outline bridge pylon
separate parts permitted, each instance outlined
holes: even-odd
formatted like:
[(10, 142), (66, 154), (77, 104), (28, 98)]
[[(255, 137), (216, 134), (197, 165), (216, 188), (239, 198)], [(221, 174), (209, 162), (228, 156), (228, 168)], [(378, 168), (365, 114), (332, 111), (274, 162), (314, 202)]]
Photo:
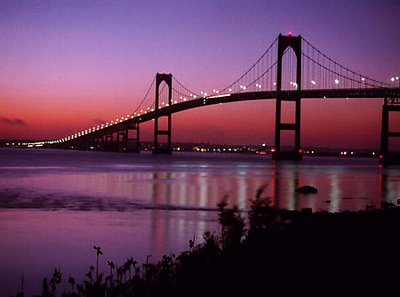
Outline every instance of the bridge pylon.
[(400, 131), (389, 131), (389, 126), (390, 112), (400, 112), (400, 98), (385, 98), (384, 103), (382, 107), (382, 113), (381, 136), (381, 150), (380, 154), (379, 159), (380, 164), (385, 165), (400, 165), (400, 153), (391, 152), (389, 143), (390, 138), (400, 137)]
[[(172, 102), (172, 74), (158, 73), (156, 75), (156, 84), (155, 104), (154, 133), (154, 143), (153, 154), (172, 154), (171, 131), (172, 127), (171, 122), (171, 113), (161, 115), (159, 111), (159, 87), (162, 82), (165, 82), (168, 87), (168, 106), (171, 106)], [(159, 124), (159, 120), (162, 116), (167, 118), (167, 125), (166, 129), (160, 129)], [(167, 142), (162, 144), (159, 140), (159, 136), (167, 136)]]
[[(302, 153), (300, 145), (300, 129), (301, 107), (301, 100), (300, 95), (282, 91), (282, 62), (284, 54), (287, 48), (291, 47), (296, 55), (296, 82), (297, 91), (301, 91), (301, 75), (302, 53), (301, 48), (302, 40), (302, 36), (290, 36), (292, 35), (285, 36), (281, 34), (278, 37), (278, 48), (277, 71), (277, 86), (278, 95), (276, 99), (275, 137), (275, 151), (272, 157), (275, 160), (302, 160)], [(282, 110), (282, 101), (288, 101), (295, 102), (295, 123), (284, 123), (281, 116)], [(281, 131), (283, 130), (294, 131), (295, 135), (294, 138), (294, 151), (281, 151)]]
[(106, 133), (104, 139), (104, 150), (107, 151), (116, 151), (116, 142), (114, 141), (114, 137), (113, 133)]
[[(125, 128), (124, 133), (123, 146), (125, 151), (128, 152), (134, 152), (139, 153), (140, 151), (140, 128), (139, 123), (135, 123), (135, 124), (130, 125)], [(130, 133), (131, 130), (134, 133)], [(134, 135), (129, 135), (132, 134)]]

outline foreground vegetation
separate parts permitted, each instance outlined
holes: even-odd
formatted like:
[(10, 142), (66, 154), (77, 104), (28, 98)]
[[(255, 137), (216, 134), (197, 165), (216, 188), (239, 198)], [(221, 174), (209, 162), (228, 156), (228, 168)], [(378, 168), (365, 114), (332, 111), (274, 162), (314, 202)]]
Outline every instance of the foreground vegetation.
[[(400, 296), (398, 284), (400, 272), (400, 208), (390, 207), (359, 212), (325, 213), (297, 212), (281, 211), (271, 206), (269, 200), (263, 197), (261, 189), (252, 204), (248, 215), (247, 224), (236, 207), (228, 208), (225, 200), (219, 204), (219, 220), (222, 232), (218, 235), (208, 232), (204, 234), (204, 242), (197, 245), (194, 239), (189, 241), (189, 249), (177, 256), (173, 255), (163, 256), (157, 264), (147, 263), (140, 264), (130, 257), (123, 265), (118, 266), (109, 260), (109, 272), (98, 272), (98, 262), (102, 255), (101, 247), (94, 247), (97, 258), (96, 266), (90, 267), (84, 282), (77, 285), (72, 277), (67, 280), (70, 285), (69, 293), (57, 289), (62, 280), (61, 272), (55, 270), (52, 277), (43, 281), (42, 297), (57, 296), (199, 296)], [(22, 292), (16, 296), (23, 296)]]

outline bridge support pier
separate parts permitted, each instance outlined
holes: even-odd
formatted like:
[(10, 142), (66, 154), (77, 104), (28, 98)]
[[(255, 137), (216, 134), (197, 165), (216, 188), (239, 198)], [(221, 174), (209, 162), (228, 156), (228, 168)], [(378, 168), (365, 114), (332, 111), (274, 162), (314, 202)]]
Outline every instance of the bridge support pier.
[(95, 149), (96, 151), (100, 151), (104, 149), (104, 140), (103, 136), (97, 136), (95, 139), (96, 146)]
[(114, 137), (112, 133), (110, 134), (106, 134), (105, 137), (104, 150), (107, 151), (115, 151), (115, 148)]
[[(275, 135), (275, 151), (273, 155), (274, 160), (302, 160), (302, 151), (300, 145), (300, 126), (301, 104), (301, 98), (297, 97), (295, 98), (277, 98), (276, 103), (276, 112)], [(290, 101), (295, 102), (295, 123), (283, 123), (281, 118), (282, 104), (285, 101)], [(294, 151), (285, 151), (281, 150), (281, 131), (286, 131), (294, 131)]]
[(117, 139), (116, 137), (117, 145), (117, 151), (122, 152), (126, 150), (125, 146), (124, 148), (125, 131), (126, 130), (121, 130), (117, 131)]
[[(172, 154), (171, 131), (172, 127), (171, 122), (171, 113), (160, 115), (159, 108), (159, 87), (162, 82), (165, 82), (168, 87), (168, 106), (171, 106), (172, 102), (172, 74), (163, 74), (157, 73), (156, 76), (155, 113), (154, 126), (154, 143), (153, 154)], [(161, 129), (159, 126), (159, 120), (162, 116), (167, 118), (167, 125), (166, 129)], [(167, 138), (167, 142), (162, 144), (159, 140), (159, 136), (163, 136)]]
[(391, 152), (389, 148), (389, 142), (390, 138), (395, 137), (400, 137), (400, 131), (389, 131), (389, 124), (390, 112), (400, 112), (400, 102), (398, 98), (392, 99), (385, 98), (384, 103), (382, 107), (382, 112), (381, 135), (381, 150), (380, 154), (379, 159), (380, 164), (385, 165), (400, 165), (400, 153)]
[[(275, 151), (271, 157), (275, 160), (302, 160), (302, 151), (300, 145), (300, 129), (301, 107), (301, 99), (299, 94), (292, 95), (282, 92), (282, 62), (284, 54), (287, 48), (291, 47), (296, 55), (296, 79), (295, 84), (297, 92), (301, 90), (301, 63), (302, 54), (301, 50), (302, 38), (301, 36), (284, 36), (280, 34), (278, 38), (278, 49), (277, 72), (277, 86), (278, 96), (276, 100), (275, 136)], [(295, 101), (295, 123), (283, 123), (281, 119), (282, 105), (283, 101)], [(284, 151), (281, 148), (281, 130), (290, 130), (295, 132), (294, 146), (294, 150)]]
[[(140, 151), (140, 134), (139, 123), (125, 127), (123, 145), (126, 152), (134, 152), (139, 153)], [(130, 131), (133, 131), (133, 134), (137, 134), (132, 137), (130, 137)]]

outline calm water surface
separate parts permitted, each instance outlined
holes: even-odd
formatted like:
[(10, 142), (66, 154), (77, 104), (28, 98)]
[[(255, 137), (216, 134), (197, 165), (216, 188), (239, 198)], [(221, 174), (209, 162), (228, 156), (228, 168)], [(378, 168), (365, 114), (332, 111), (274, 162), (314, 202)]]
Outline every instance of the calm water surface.
[[(100, 266), (105, 270), (107, 259), (122, 264), (130, 255), (143, 263), (149, 254), (155, 262), (162, 254), (177, 253), (187, 248), (187, 241), (195, 236), (197, 243), (201, 241), (202, 235), (206, 230), (219, 231), (215, 205), (228, 195), (230, 203), (246, 210), (257, 189), (263, 187), (265, 196), (271, 198), (272, 203), (282, 208), (294, 210), (309, 208), (334, 212), (344, 210), (360, 210), (372, 205), (379, 207), (382, 201), (397, 203), (400, 198), (400, 167), (380, 169), (375, 159), (327, 158), (306, 158), (300, 163), (285, 162), (273, 163), (268, 156), (244, 155), (224, 155), (179, 153), (171, 156), (154, 156), (150, 154), (127, 154), (71, 151), (0, 149), (0, 297), (16, 293), (20, 287), (20, 279), (23, 274), (26, 294), (39, 293), (43, 277), (49, 277), (55, 268), (61, 268), (64, 284), (71, 275), (80, 281), (90, 265), (95, 265), (94, 244), (101, 246), (104, 253)], [(318, 194), (312, 195), (295, 194), (294, 189), (303, 185), (313, 185), (319, 189)]]

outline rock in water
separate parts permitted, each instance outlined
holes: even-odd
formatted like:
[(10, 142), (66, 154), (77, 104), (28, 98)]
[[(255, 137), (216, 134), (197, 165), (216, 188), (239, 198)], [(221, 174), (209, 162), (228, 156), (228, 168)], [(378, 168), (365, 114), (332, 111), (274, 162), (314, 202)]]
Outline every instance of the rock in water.
[(313, 194), (318, 193), (318, 189), (312, 186), (309, 186), (308, 185), (300, 187), (295, 190), (297, 193), (308, 194)]

